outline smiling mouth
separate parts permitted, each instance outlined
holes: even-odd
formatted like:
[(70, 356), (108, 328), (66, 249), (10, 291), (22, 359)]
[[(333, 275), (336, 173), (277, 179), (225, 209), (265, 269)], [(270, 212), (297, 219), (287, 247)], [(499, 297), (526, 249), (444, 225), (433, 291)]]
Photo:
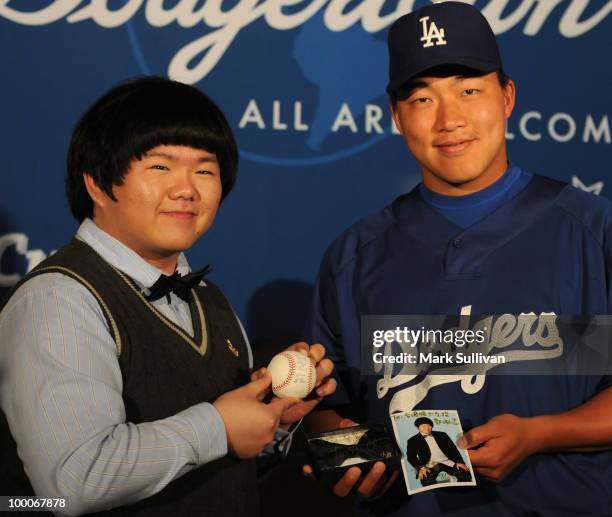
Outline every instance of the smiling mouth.
[(434, 146), (444, 154), (453, 155), (458, 154), (468, 149), (475, 140), (476, 139), (471, 139), (467, 140), (461, 140), (437, 144)]
[(162, 212), (162, 214), (178, 219), (185, 220), (189, 220), (196, 217), (196, 215), (194, 212), (182, 211), (165, 211), (167, 212)]

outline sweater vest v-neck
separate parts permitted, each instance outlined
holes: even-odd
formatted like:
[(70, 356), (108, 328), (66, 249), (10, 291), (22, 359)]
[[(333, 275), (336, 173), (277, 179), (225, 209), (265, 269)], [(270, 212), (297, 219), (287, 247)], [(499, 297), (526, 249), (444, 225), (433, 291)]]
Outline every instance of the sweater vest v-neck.
[[(191, 290), (190, 305), (194, 333), (193, 338), (158, 311), (147, 301), (131, 279), (110, 265), (82, 240), (74, 240), (41, 263), (19, 282), (0, 306), (0, 311), (12, 294), (24, 283), (35, 276), (47, 273), (61, 273), (74, 279), (88, 289), (97, 300), (105, 316), (109, 330), (116, 344), (118, 360), (123, 380), (123, 397), (127, 422), (136, 424), (167, 418), (200, 402), (212, 402), (222, 394), (249, 382), (248, 350), (239, 323), (224, 295), (209, 281)], [(187, 516), (200, 515), (248, 516), (258, 515), (259, 507), (256, 485), (256, 468), (254, 460), (240, 460), (226, 456), (195, 469), (173, 481), (157, 494), (139, 502), (101, 513), (105, 515)], [(9, 483), (15, 486), (16, 493), (30, 492), (31, 488), (16, 453), (16, 447), (2, 414), (1, 433), (14, 451), (11, 478)]]

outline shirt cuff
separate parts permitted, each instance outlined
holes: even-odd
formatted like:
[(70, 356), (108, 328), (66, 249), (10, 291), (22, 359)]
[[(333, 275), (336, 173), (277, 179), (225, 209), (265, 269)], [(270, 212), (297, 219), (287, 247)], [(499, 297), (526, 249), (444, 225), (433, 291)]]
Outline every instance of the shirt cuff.
[(269, 455), (274, 454), (278, 455), (279, 459), (284, 460), (289, 453), (294, 433), (302, 422), (301, 418), (299, 421), (291, 425), (288, 431), (280, 428), (276, 429), (274, 440), (263, 448), (261, 455)]
[(202, 465), (209, 462), (219, 459), (228, 454), (227, 438), (225, 426), (221, 416), (213, 405), (209, 403), (202, 403), (191, 407), (177, 414), (176, 416), (187, 420), (193, 428), (197, 437), (197, 443), (194, 444), (198, 458), (198, 465)]

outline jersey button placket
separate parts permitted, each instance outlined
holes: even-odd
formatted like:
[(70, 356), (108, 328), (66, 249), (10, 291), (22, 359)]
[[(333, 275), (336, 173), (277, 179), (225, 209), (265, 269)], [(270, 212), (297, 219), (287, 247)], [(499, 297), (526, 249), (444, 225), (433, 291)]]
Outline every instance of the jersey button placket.
[[(446, 274), (451, 276), (469, 274), (471, 271), (473, 264), (470, 256), (473, 254), (469, 252), (468, 241), (461, 235), (451, 239), (448, 243), (445, 264), (445, 270)], [(474, 249), (471, 250), (473, 253)]]

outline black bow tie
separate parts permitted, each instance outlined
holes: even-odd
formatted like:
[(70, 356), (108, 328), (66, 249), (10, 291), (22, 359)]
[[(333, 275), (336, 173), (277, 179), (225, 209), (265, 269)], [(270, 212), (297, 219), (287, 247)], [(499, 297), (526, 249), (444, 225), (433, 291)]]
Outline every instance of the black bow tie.
[(162, 274), (149, 290), (150, 294), (145, 298), (149, 301), (154, 301), (165, 296), (169, 295), (170, 292), (174, 292), (180, 298), (187, 302), (189, 301), (189, 295), (190, 291), (194, 286), (198, 285), (204, 276), (212, 270), (211, 265), (207, 265), (199, 270), (182, 276), (176, 271), (170, 276)]

